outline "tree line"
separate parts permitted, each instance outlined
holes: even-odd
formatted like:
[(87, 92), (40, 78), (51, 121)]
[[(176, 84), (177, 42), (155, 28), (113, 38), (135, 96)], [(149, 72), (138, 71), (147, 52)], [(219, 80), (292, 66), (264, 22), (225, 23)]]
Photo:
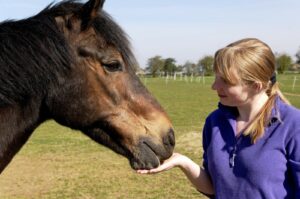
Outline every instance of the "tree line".
[[(147, 67), (145, 69), (147, 73), (154, 77), (161, 75), (173, 74), (177, 72), (183, 73), (187, 75), (206, 75), (208, 76), (213, 74), (213, 66), (214, 58), (212, 55), (208, 55), (204, 56), (197, 61), (199, 62), (194, 63), (190, 61), (185, 62), (183, 65), (177, 65), (175, 58), (164, 58), (158, 55), (148, 59), (147, 63)], [(287, 70), (300, 72), (300, 48), (295, 56), (296, 56), (296, 61), (294, 62), (291, 56), (285, 53), (275, 53), (277, 69), (277, 73), (281, 74), (287, 71)]]

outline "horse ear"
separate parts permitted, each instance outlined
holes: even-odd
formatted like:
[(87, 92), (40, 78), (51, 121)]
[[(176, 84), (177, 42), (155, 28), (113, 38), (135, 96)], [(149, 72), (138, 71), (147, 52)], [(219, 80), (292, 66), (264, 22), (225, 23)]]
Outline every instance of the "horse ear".
[(106, 0), (89, 0), (88, 2), (83, 5), (81, 12), (81, 16), (82, 24), (81, 29), (83, 30), (87, 28), (92, 20), (96, 17), (101, 7), (102, 10), (103, 5), (105, 1)]

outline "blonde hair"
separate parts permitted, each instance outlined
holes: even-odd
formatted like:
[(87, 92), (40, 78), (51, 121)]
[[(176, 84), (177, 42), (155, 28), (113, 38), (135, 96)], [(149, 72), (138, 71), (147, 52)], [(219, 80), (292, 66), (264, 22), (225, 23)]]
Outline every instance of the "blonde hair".
[(220, 74), (224, 78), (225, 82), (231, 85), (235, 85), (241, 82), (248, 85), (252, 84), (256, 82), (260, 82), (268, 95), (268, 100), (255, 118), (247, 128), (243, 132), (244, 135), (250, 135), (253, 144), (254, 143), (263, 136), (265, 127), (269, 124), (271, 112), (275, 102), (276, 96), (279, 96), (284, 102), (289, 104), (288, 100), (283, 95), (280, 90), (277, 82), (272, 82), (270, 81), (276, 70), (275, 63), (275, 57), (270, 47), (260, 40), (253, 38), (246, 38), (232, 43), (216, 52), (214, 62), (214, 71)]

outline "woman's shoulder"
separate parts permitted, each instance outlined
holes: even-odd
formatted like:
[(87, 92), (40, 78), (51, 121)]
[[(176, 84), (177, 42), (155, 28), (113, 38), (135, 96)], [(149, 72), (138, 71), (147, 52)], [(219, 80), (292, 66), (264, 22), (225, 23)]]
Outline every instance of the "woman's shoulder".
[[(299, 125), (300, 119), (300, 110), (297, 108), (291, 105), (287, 104), (282, 104), (280, 111), (280, 115), (281, 123), (282, 124), (281, 128), (278, 128), (278, 132), (282, 133), (283, 136), (284, 134), (284, 140), (287, 152), (289, 154), (289, 158), (293, 158), (297, 157), (297, 160), (300, 164), (300, 157), (298, 151), (299, 146), (300, 148), (300, 123)], [(297, 156), (295, 153), (293, 152), (297, 152)]]
[(284, 103), (281, 103), (279, 107), (279, 119), (281, 124), (282, 124), (280, 128), (280, 132), (285, 132), (286, 140), (288, 142), (295, 139), (299, 140), (300, 138), (300, 123), (299, 125), (300, 119), (300, 110), (292, 105)]
[(213, 119), (214, 119), (220, 116), (221, 112), (219, 109), (216, 109), (214, 110), (210, 113), (209, 114), (206, 119), (208, 120)]
[(218, 106), (218, 108), (213, 111), (207, 116), (207, 120), (217, 121), (221, 119), (235, 118), (237, 116), (238, 112), (236, 107), (232, 107), (223, 105), (224, 104), (219, 103)]
[(209, 126), (213, 126), (218, 124), (220, 120), (221, 121), (222, 119), (222, 115), (223, 115), (222, 111), (218, 110), (220, 109), (216, 109), (214, 110), (206, 117), (205, 124)]
[(279, 107), (280, 115), (282, 120), (286, 120), (293, 121), (299, 123), (300, 119), (300, 109), (299, 109), (292, 105), (284, 103), (281, 103)]

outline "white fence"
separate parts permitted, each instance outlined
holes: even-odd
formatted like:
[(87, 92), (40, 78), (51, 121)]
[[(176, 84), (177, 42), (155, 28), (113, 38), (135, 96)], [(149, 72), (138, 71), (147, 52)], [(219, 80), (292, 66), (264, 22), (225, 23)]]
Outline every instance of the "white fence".
[[(193, 74), (189, 76), (181, 73), (175, 73), (171, 74), (167, 74), (166, 76), (161, 76), (157, 78), (162, 79), (164, 80), (166, 84), (173, 81), (180, 81), (188, 83), (200, 83), (204, 85), (207, 84), (211, 85), (214, 79), (214, 76), (203, 76), (205, 75), (199, 76), (194, 76)], [(286, 92), (292, 92), (299, 93), (300, 95), (300, 75), (278, 75), (277, 82), (278, 80), (281, 89)], [(147, 84), (147, 78), (142, 78), (144, 83)]]

